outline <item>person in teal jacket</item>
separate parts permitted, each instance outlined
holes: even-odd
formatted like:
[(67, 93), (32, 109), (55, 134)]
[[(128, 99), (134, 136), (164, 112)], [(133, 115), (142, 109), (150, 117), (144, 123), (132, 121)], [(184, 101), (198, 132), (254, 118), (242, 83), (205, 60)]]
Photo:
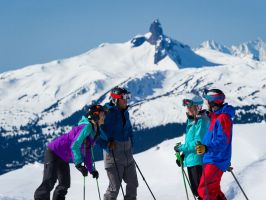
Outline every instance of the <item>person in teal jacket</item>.
[(198, 142), (201, 142), (209, 124), (209, 120), (204, 110), (202, 110), (203, 99), (199, 96), (193, 94), (189, 94), (186, 99), (183, 100), (183, 104), (187, 109), (187, 123), (185, 137), (185, 144), (178, 143), (175, 147), (175, 151), (181, 153), (181, 160), (177, 159), (178, 166), (181, 166), (181, 161), (185, 167), (187, 167), (191, 188), (194, 195), (197, 199), (200, 199), (197, 191), (202, 173), (202, 160), (201, 156), (197, 155), (195, 148)]

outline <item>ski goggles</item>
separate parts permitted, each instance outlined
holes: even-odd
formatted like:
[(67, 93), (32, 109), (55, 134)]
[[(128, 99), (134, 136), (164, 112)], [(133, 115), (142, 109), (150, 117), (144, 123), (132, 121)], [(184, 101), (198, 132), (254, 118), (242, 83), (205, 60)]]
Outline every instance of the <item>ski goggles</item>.
[(97, 115), (97, 116), (101, 113), (99, 112), (104, 112), (102, 113), (106, 114), (106, 111), (103, 106), (99, 105), (94, 105), (96, 106), (92, 106), (90, 109), (92, 110), (88, 113), (91, 115)]
[(223, 101), (225, 98), (226, 97), (222, 94), (210, 94), (212, 93), (207, 90), (205, 90), (203, 94), (203, 98), (204, 98), (208, 101)]
[(119, 95), (117, 94), (111, 93), (111, 97), (115, 99), (122, 99), (127, 100), (131, 99), (131, 93), (127, 93)]
[(192, 100), (188, 99), (183, 99), (183, 106), (193, 106), (194, 105)]

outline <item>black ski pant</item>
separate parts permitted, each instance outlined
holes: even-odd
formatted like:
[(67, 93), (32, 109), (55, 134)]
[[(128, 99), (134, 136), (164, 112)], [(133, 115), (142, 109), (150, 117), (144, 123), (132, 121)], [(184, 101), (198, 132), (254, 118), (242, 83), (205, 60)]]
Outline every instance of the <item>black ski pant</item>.
[(188, 174), (191, 186), (192, 192), (194, 196), (198, 197), (199, 195), (197, 189), (198, 191), (198, 188), (200, 181), (202, 173), (202, 167), (201, 165), (197, 165), (192, 167), (187, 167)]
[(69, 164), (64, 161), (53, 153), (51, 150), (47, 149), (45, 153), (43, 179), (41, 184), (36, 190), (34, 194), (34, 199), (37, 200), (50, 200), (50, 193), (53, 189), (56, 182), (58, 179), (58, 184), (54, 191), (53, 196), (53, 200), (65, 200), (65, 196), (67, 193), (67, 191), (70, 186), (70, 171)]

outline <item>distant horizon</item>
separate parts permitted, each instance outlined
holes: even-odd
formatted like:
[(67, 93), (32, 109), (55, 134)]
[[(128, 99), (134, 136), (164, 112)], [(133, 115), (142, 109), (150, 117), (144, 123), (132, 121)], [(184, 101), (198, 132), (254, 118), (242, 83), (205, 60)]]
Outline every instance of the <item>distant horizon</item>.
[(79, 55), (104, 43), (123, 43), (133, 38), (134, 36), (147, 33), (150, 25), (153, 20), (157, 19), (161, 22), (165, 35), (188, 45), (192, 48), (196, 48), (203, 42), (207, 40), (213, 40), (220, 44), (227, 46), (238, 45), (245, 42), (254, 41), (259, 38), (266, 42), (266, 28), (260, 25), (266, 22), (266, 14), (264, 10), (266, 6), (266, 2), (262, 0), (255, 0), (251, 2), (247, 0), (242, 0), (215, 2), (211, 0), (206, 0), (202, 2), (195, 0), (188, 1), (166, 0), (163, 2), (152, 2), (137, 0), (133, 2), (126, 2), (122, 0), (118, 0), (114, 2), (103, 2), (105, 3), (82, 1), (74, 2), (70, 0), (60, 0), (56, 1), (50, 0), (43, 1), (33, 0), (22, 1), (18, 0), (0, 2), (0, 26), (2, 27), (0, 33), (0, 73), (32, 65), (50, 62), (54, 60), (59, 60)]

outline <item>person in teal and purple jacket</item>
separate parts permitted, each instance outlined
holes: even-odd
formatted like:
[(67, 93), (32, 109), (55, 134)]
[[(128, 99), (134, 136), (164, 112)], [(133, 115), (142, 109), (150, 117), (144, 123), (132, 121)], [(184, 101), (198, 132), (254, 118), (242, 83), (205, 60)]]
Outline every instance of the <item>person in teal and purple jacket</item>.
[(93, 166), (92, 154), (91, 149), (94, 143), (100, 132), (99, 127), (104, 123), (105, 115), (104, 108), (100, 105), (94, 105), (96, 106), (91, 106), (87, 114), (87, 117), (83, 116), (77, 126), (73, 127), (71, 131), (64, 134), (60, 136), (48, 144), (48, 147), (45, 153), (44, 164), (44, 168), (43, 179), (41, 184), (36, 190), (34, 194), (34, 200), (50, 200), (50, 193), (53, 189), (56, 182), (58, 179), (58, 184), (54, 191), (53, 196), (53, 200), (64, 200), (67, 193), (67, 191), (70, 186), (70, 173), (69, 162), (72, 160), (75, 164), (76, 168), (81, 172), (84, 177), (88, 175), (88, 171), (94, 178), (98, 179), (99, 175), (97, 171)]
[(187, 111), (186, 113), (187, 117), (187, 123), (185, 137), (185, 141), (183, 144), (179, 143), (174, 148), (176, 152), (182, 152), (181, 157), (176, 157), (180, 159), (175, 160), (180, 167), (182, 162), (183, 166), (187, 168), (191, 189), (196, 199), (200, 199), (198, 192), (198, 188), (202, 174), (202, 157), (197, 154), (195, 149), (198, 142), (201, 142), (204, 136), (204, 135), (208, 128), (209, 124), (209, 119), (204, 109), (202, 111), (203, 99), (199, 96), (192, 93), (187, 95), (185, 99), (183, 99), (183, 106), (185, 106)]

